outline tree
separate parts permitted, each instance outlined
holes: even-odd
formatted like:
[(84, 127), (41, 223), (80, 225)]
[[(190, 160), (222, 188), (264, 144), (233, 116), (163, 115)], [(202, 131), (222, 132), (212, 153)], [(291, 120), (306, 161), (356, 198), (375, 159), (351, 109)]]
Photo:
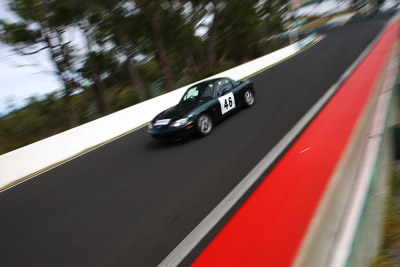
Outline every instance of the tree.
[(17, 0), (9, 3), (11, 10), (15, 12), (19, 17), (21, 21), (17, 23), (8, 23), (4, 21), (1, 22), (1, 41), (11, 46), (17, 52), (22, 55), (30, 55), (38, 53), (44, 50), (49, 50), (50, 58), (55, 67), (55, 72), (63, 86), (65, 107), (68, 120), (71, 127), (78, 125), (78, 119), (75, 111), (73, 107), (71, 97), (75, 89), (79, 88), (79, 84), (76, 80), (77, 76), (73, 63), (74, 58), (72, 52), (73, 50), (65, 33), (67, 29), (61, 18), (57, 17), (53, 11), (61, 1), (54, 0), (45, 0), (41, 1), (23, 0)]
[(136, 3), (147, 19), (149, 23), (151, 30), (154, 43), (157, 49), (157, 58), (160, 63), (161, 70), (164, 76), (165, 84), (167, 91), (171, 91), (173, 89), (174, 81), (170, 64), (168, 59), (167, 54), (160, 27), (160, 18), (161, 4), (159, 0), (136, 0)]
[(211, 9), (212, 9), (211, 13), (213, 17), (211, 24), (208, 31), (207, 47), (208, 55), (208, 67), (211, 67), (215, 65), (216, 59), (216, 47), (217, 43), (216, 36), (216, 31), (220, 16), (220, 9), (225, 5), (225, 1), (220, 1), (212, 0), (210, 1), (211, 5)]
[(222, 53), (226, 53), (228, 57), (236, 63), (241, 63), (253, 53), (256, 49), (258, 37), (259, 18), (256, 7), (258, 0), (247, 0), (245, 5), (241, 0), (230, 0), (232, 1), (227, 1), (225, 7), (220, 12), (220, 18), (217, 27), (217, 37), (220, 43), (219, 49)]
[(85, 54), (86, 54), (84, 61), (85, 67), (78, 70), (85, 70), (84, 78), (92, 82), (93, 84), (92, 88), (95, 101), (100, 112), (104, 114), (111, 112), (111, 107), (105, 95), (106, 87), (101, 77), (102, 72), (98, 66), (102, 64), (98, 60), (102, 58), (97, 55), (102, 54), (97, 47), (95, 37), (94, 39), (94, 34), (98, 25), (98, 21), (92, 19), (98, 16), (98, 13), (102, 11), (97, 1), (89, 0), (84, 2), (76, 0), (62, 1), (61, 0), (53, 7), (54, 17), (58, 18), (60, 22), (65, 24), (70, 27), (75, 27), (79, 29), (84, 39), (86, 48)]
[(113, 48), (117, 55), (122, 55), (125, 59), (125, 65), (128, 70), (129, 75), (132, 82), (135, 86), (140, 101), (145, 101), (148, 97), (148, 95), (139, 73), (135, 58), (141, 51), (142, 46), (148, 41), (145, 34), (144, 35), (145, 28), (143, 15), (136, 13), (129, 14), (122, 5), (123, 1), (119, 4), (115, 4), (115, 0), (104, 1), (102, 7), (103, 11), (99, 14), (100, 16), (93, 19), (99, 21), (96, 33), (97, 41), (102, 44), (112, 44)]
[(116, 68), (117, 64), (112, 56), (108, 53), (102, 51), (94, 52), (95, 51), (88, 53), (83, 66), (79, 71), (84, 79), (95, 81), (89, 86), (91, 89), (98, 109), (102, 114), (111, 112), (111, 106), (105, 95), (106, 85), (102, 77), (105, 77), (111, 73)]
[[(162, 18), (160, 26), (164, 42), (169, 54), (171, 66), (175, 74), (179, 74), (180, 77), (187, 75), (194, 78), (200, 70), (195, 55), (199, 51), (198, 47), (203, 45), (201, 39), (195, 35), (199, 22), (205, 14), (205, 11), (203, 7), (199, 5), (193, 5), (191, 2), (181, 1), (176, 1), (167, 6), (167, 5), (161, 10), (160, 14)], [(204, 57), (198, 57), (203, 61), (204, 61)], [(182, 3), (186, 2), (186, 6)]]
[(282, 27), (284, 14), (289, 11), (289, 3), (285, 0), (278, 0), (273, 2), (271, 1), (265, 1), (259, 9), (259, 16), (261, 20), (262, 24), (265, 28), (268, 35), (276, 34), (283, 31)]

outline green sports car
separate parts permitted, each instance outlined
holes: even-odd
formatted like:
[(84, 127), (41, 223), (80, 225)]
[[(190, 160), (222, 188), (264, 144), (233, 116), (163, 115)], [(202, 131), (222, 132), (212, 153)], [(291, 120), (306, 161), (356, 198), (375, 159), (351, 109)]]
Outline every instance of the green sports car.
[(207, 136), (212, 130), (214, 125), (242, 106), (249, 107), (253, 105), (255, 101), (255, 88), (253, 83), (248, 80), (239, 82), (228, 78), (216, 78), (218, 79), (207, 80), (194, 85), (187, 90), (178, 104), (162, 112), (155, 117), (148, 126), (148, 133), (153, 137), (160, 140), (176, 140), (190, 134), (196, 133), (202, 136)]

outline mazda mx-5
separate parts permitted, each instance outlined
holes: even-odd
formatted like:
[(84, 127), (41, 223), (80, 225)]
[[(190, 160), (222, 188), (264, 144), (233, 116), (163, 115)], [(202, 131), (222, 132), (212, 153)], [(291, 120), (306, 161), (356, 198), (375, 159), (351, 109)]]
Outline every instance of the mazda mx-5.
[(201, 136), (206, 136), (210, 134), (215, 124), (219, 122), (240, 107), (251, 107), (255, 102), (255, 88), (253, 82), (248, 80), (242, 81), (237, 81), (227, 78), (216, 78), (218, 79), (207, 80), (194, 85), (188, 88), (178, 104), (162, 112), (155, 117), (148, 126), (148, 133), (153, 137), (160, 140), (177, 140), (184, 136), (195, 133)]

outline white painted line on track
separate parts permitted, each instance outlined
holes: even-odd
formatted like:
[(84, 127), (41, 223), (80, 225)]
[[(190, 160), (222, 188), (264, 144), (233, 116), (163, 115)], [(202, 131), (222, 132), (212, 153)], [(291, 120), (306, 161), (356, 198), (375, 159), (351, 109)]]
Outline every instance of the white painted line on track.
[(360, 55), (348, 69), (344, 72), (336, 83), (332, 85), (329, 89), (319, 100), (273, 148), (243, 179), (186, 237), (181, 242), (158, 266), (161, 267), (171, 267), (178, 266), (201, 241), (213, 228), (231, 209), (249, 189), (273, 163), (312, 120), (336, 92), (343, 83), (361, 62), (379, 39), (386, 28), (386, 24), (375, 38)]
[(301, 151), (300, 150), (300, 154), (305, 152), (311, 149), (310, 147), (309, 147), (305, 149)]

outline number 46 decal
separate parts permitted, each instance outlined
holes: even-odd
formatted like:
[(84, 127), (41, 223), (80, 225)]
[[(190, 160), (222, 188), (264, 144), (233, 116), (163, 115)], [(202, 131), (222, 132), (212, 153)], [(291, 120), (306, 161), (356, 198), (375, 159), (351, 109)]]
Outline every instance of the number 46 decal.
[(225, 95), (218, 98), (219, 102), (220, 102), (221, 110), (222, 114), (224, 114), (234, 108), (235, 108), (235, 101), (233, 93), (232, 92), (230, 93)]

